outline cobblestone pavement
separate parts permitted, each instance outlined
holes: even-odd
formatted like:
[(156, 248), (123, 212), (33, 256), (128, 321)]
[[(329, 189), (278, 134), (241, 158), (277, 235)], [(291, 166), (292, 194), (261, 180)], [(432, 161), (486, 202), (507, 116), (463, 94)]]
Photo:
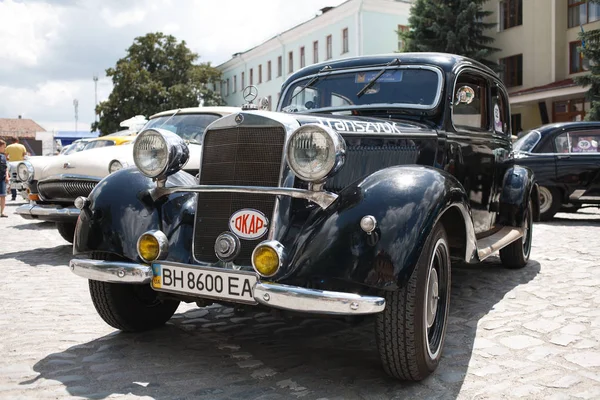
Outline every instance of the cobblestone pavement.
[(371, 319), (356, 322), (309, 318), (289, 320), (260, 309), (240, 316), (230, 308), (215, 305), (203, 310), (185, 303), (165, 328), (142, 334), (123, 334), (104, 324), (94, 311), (85, 280), (72, 274), (67, 267), (72, 250), (50, 223), (25, 221), (13, 213), (16, 206), (9, 204), (10, 218), (0, 220), (0, 265), (3, 274), (0, 295), (0, 399), (114, 398), (233, 399), (481, 399), (516, 398), (539, 399), (600, 399), (600, 211), (587, 209), (575, 214), (558, 214), (556, 221), (535, 225), (532, 261), (523, 270), (505, 270), (496, 258), (477, 266), (455, 266), (453, 272), (451, 315), (443, 359), (436, 373), (421, 383), (404, 384), (385, 377), (377, 356)]

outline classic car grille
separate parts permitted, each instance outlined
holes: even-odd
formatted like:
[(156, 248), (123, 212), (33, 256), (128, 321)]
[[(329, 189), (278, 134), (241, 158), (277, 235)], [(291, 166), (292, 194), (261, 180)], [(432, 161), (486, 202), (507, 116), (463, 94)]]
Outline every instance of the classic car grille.
[[(268, 186), (278, 187), (286, 131), (281, 127), (260, 127), (254, 128), (238, 127), (206, 132), (203, 142), (203, 150), (200, 185), (213, 185)], [(219, 234), (229, 230), (229, 217), (240, 209), (249, 208), (261, 211), (270, 221), (273, 211), (275, 199), (273, 195), (264, 195), (233, 193), (199, 193), (198, 197), (194, 241), (194, 255), (197, 261), (214, 262), (218, 261), (214, 251), (215, 240)], [(241, 251), (235, 262), (239, 264), (250, 265), (251, 254), (256, 245), (266, 237), (253, 240), (241, 239)]]
[(97, 182), (91, 181), (66, 180), (60, 181), (42, 182), (38, 183), (38, 191), (41, 197), (45, 200), (51, 200), (74, 201), (79, 196), (88, 196), (95, 186), (96, 186)]
[(347, 147), (346, 160), (341, 170), (332, 178), (327, 180), (325, 186), (326, 190), (337, 193), (350, 184), (371, 174), (381, 169), (396, 165), (404, 165), (416, 163), (418, 154), (418, 147), (413, 144), (407, 143), (397, 143), (395, 144), (379, 146), (360, 145)]

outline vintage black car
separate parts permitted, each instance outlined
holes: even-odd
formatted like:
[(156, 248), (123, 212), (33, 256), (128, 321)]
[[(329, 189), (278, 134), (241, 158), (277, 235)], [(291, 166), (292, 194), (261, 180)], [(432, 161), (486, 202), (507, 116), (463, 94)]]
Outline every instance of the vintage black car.
[[(499, 250), (502, 263), (511, 269), (526, 266), (531, 250), (532, 222), (539, 212), (537, 187), (530, 169), (513, 165), (510, 120), (507, 92), (493, 71), (470, 59), (448, 54), (407, 53), (353, 58), (327, 62), (302, 69), (285, 80), (276, 112), (263, 111), (249, 103), (242, 111), (214, 121), (203, 134), (199, 178), (179, 170), (188, 158), (188, 149), (178, 136), (158, 126), (141, 132), (134, 146), (135, 168), (121, 169), (102, 180), (87, 197), (76, 200), (81, 210), (75, 236), (72, 272), (89, 279), (90, 294), (100, 316), (114, 328), (136, 332), (162, 325), (173, 315), (180, 301), (197, 302), (200, 307), (214, 301), (300, 312), (348, 316), (376, 313), (376, 334), (384, 369), (393, 377), (419, 381), (434, 371), (440, 361), (448, 318), (452, 259), (475, 264)], [(256, 95), (254, 86), (244, 91), (251, 101)]]
[(515, 154), (518, 164), (526, 166), (533, 170), (539, 185), (540, 201), (540, 220), (551, 220), (558, 211), (574, 212), (583, 206), (600, 206), (600, 122), (568, 122), (545, 125), (530, 131), (521, 137), (514, 145)]

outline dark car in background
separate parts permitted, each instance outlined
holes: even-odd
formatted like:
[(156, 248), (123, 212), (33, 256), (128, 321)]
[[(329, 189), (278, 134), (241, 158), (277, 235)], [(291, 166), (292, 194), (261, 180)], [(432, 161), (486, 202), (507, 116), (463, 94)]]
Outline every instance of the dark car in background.
[(538, 194), (532, 171), (513, 163), (508, 94), (502, 82), (490, 68), (464, 57), (437, 53), (403, 53), (329, 61), (299, 70), (284, 82), (276, 113), (260, 110), (252, 102), (257, 94), (253, 85), (243, 90), (247, 103), (242, 110), (211, 123), (198, 139), (202, 146), (197, 177), (182, 170), (190, 155), (182, 138), (159, 125), (140, 132), (132, 152), (136, 168), (124, 168), (102, 179), (87, 197), (79, 197), (75, 203), (80, 210), (70, 266), (74, 273), (88, 279), (91, 297), (99, 315), (111, 326), (126, 331), (140, 331), (160, 326), (170, 319), (181, 300), (206, 306), (213, 302), (343, 317), (375, 313), (375, 333), (384, 370), (390, 375), (405, 380), (422, 380), (436, 369), (441, 357), (450, 307), (451, 260), (475, 264), (498, 252), (506, 268), (522, 268), (528, 264), (532, 241), (532, 224), (538, 213)]
[(520, 138), (514, 145), (515, 155), (518, 164), (526, 166), (532, 170), (540, 187), (540, 219), (545, 220), (551, 220), (558, 211), (576, 211), (583, 206), (600, 206), (600, 122), (567, 122), (545, 125), (530, 131)]

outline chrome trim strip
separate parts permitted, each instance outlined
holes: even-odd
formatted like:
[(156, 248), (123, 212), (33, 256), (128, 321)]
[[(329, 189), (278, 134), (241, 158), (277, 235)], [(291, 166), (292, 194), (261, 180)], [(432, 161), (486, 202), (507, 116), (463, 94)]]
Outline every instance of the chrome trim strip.
[(172, 187), (168, 188), (164, 187), (158, 187), (150, 191), (153, 201), (165, 196), (174, 193), (192, 192), (197, 193), (209, 192), (218, 193), (240, 193), (267, 194), (290, 197), (308, 200), (318, 205), (324, 209), (328, 208), (338, 197), (338, 195), (330, 192), (314, 192), (303, 189), (293, 188), (279, 188), (256, 186), (240, 186), (218, 185), (197, 185), (191, 186)]
[(79, 180), (88, 181), (99, 182), (103, 179), (96, 176), (81, 175), (71, 174), (61, 174), (57, 175), (54, 175), (38, 181), (38, 184), (46, 182), (56, 181), (69, 180)]
[(147, 284), (151, 282), (153, 276), (151, 267), (129, 262), (110, 261), (86, 259), (72, 259), (69, 264), (71, 271), (77, 275), (92, 280), (114, 283), (143, 284)]
[[(353, 315), (379, 313), (385, 309), (385, 299), (381, 297), (359, 295), (351, 293), (327, 291), (270, 283), (264, 283), (259, 281), (254, 288), (254, 299), (260, 304), (281, 309), (301, 312), (340, 315)], [(77, 275), (88, 279), (113, 283), (150, 284), (153, 275), (151, 267), (131, 262), (109, 261), (86, 259), (72, 259), (69, 264), (71, 271)]]
[(277, 308), (288, 310), (311, 313), (342, 315), (351, 315), (379, 313), (385, 309), (385, 299), (381, 297), (371, 296), (365, 296), (351, 293), (327, 291), (270, 283), (261, 283), (259, 282), (254, 289), (254, 297), (260, 304)]
[(478, 240), (477, 249), (479, 261), (482, 261), (497, 251), (507, 246), (522, 237), (523, 237), (524, 232), (523, 228), (520, 228), (509, 226), (504, 227), (494, 234), (485, 238)]
[(27, 219), (31, 219), (35, 217), (41, 217), (42, 220), (44, 216), (45, 217), (58, 217), (60, 216), (77, 218), (80, 214), (80, 210), (74, 207), (66, 207), (46, 206), (34, 204), (24, 204), (16, 209), (15, 213)]

